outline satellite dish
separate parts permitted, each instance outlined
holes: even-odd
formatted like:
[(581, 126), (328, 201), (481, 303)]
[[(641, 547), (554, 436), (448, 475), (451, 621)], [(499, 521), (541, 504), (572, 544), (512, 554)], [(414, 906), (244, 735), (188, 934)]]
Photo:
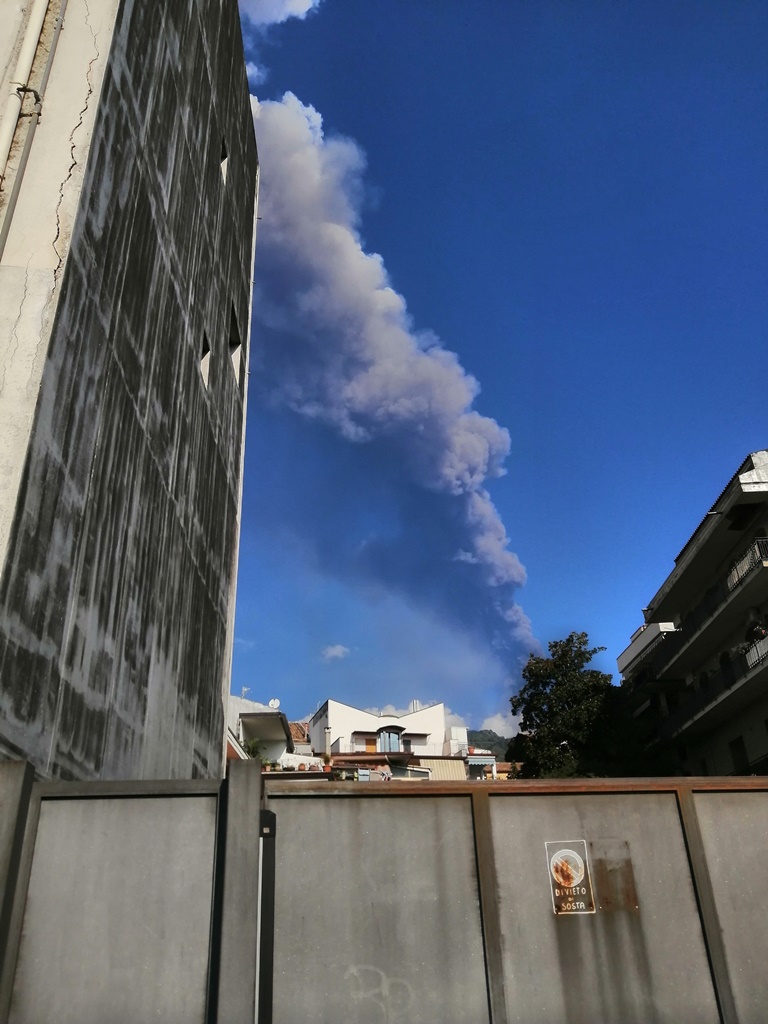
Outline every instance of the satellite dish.
[(271, 698), (268, 703), (269, 707), (273, 709), (278, 709), (280, 706), (280, 700), (276, 698)]

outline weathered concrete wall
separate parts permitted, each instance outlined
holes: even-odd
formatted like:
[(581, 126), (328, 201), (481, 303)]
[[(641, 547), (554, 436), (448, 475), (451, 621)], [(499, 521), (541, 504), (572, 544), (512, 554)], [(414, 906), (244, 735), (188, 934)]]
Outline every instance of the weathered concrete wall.
[[(0, 564), (6, 555), (58, 298), (60, 284), (82, 186), (102, 79), (109, 52), (118, 0), (106, 0), (89, 6), (87, 0), (68, 0), (65, 31), (60, 34), (34, 143), (13, 217), (9, 215), (8, 205), (17, 177), (21, 152), (34, 118), (34, 95), (26, 95), (0, 193), (0, 224), (9, 216), (10, 229), (0, 264), (0, 488)], [(31, 2), (19, 5), (18, 0), (0, 0), (2, 93), (0, 111), (2, 118), (22, 39), (27, 26)], [(51, 0), (29, 80), (32, 87), (40, 89), (62, 0)]]
[[(62, 777), (153, 778), (219, 775), (223, 763), (223, 689), (229, 669), (239, 511), (257, 166), (237, 7), (235, 0), (121, 0), (98, 98), (77, 215), (61, 280), (0, 585), (0, 750), (27, 756), (43, 772)], [(200, 362), (208, 349), (206, 384)]]

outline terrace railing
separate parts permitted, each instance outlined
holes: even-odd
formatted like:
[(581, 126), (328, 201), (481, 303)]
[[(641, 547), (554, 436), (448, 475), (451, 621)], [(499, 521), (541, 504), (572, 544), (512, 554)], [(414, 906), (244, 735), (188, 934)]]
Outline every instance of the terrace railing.
[(656, 654), (647, 661), (647, 672), (651, 678), (659, 678), (673, 659), (728, 599), (733, 592), (759, 567), (768, 561), (768, 538), (756, 538), (734, 562), (727, 574), (712, 587), (701, 600), (682, 621), (680, 630), (672, 634), (667, 634)]
[(660, 723), (659, 733), (662, 738), (669, 739), (699, 712), (715, 701), (722, 693), (731, 689), (756, 667), (768, 658), (768, 637), (759, 640), (742, 653), (735, 655), (677, 709)]

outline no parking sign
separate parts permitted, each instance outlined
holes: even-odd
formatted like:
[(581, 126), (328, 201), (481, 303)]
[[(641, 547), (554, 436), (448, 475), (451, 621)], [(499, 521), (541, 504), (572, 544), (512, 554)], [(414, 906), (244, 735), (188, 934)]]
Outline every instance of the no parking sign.
[(588, 914), (596, 912), (585, 840), (545, 842), (553, 907), (555, 914)]

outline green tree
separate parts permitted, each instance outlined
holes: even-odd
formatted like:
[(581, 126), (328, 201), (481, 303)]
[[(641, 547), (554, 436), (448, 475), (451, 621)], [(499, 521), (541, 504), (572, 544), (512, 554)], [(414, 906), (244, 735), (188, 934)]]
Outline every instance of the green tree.
[(503, 737), (492, 730), (486, 729), (484, 730), (468, 730), (467, 733), (469, 745), (489, 750), (494, 753), (499, 761), (504, 760), (505, 753), (510, 742), (508, 738)]
[(549, 658), (531, 654), (522, 671), (524, 684), (519, 693), (511, 698), (512, 713), (520, 716), (521, 734), (509, 745), (508, 758), (523, 762), (521, 773), (522, 778), (553, 778), (650, 774), (642, 748), (636, 737), (632, 719), (623, 692), (612, 684), (612, 675), (588, 667), (594, 655), (606, 648), (600, 647), (590, 648), (588, 634), (573, 632), (565, 639), (548, 644)]

